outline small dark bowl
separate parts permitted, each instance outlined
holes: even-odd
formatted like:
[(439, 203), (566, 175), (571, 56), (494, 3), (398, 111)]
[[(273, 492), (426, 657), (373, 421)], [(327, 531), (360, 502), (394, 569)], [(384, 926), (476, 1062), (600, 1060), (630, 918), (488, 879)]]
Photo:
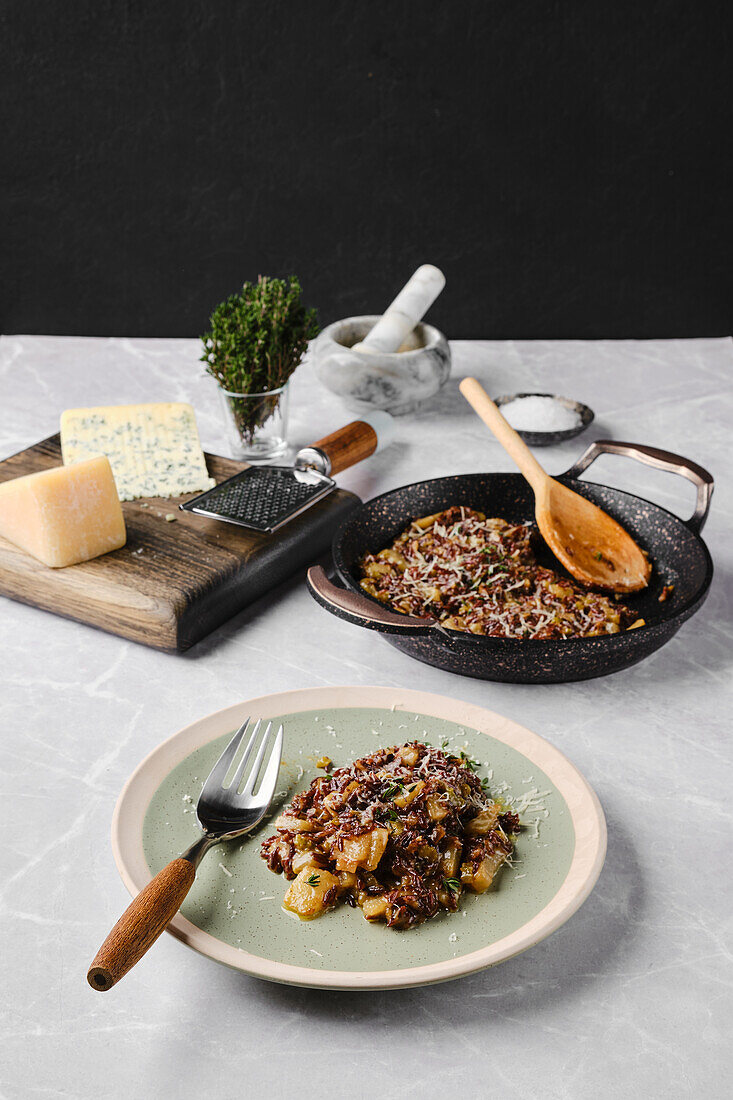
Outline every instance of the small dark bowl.
[(528, 444), (534, 446), (547, 446), (571, 439), (585, 431), (594, 418), (594, 411), (587, 406), (578, 402), (554, 394), (542, 393), (518, 393), (498, 397), (493, 400), (499, 408), (515, 399), (533, 396), (553, 398), (565, 407), (577, 413), (580, 417), (580, 422), (577, 427), (571, 428), (566, 430), (541, 432), (515, 429), (523, 440)]

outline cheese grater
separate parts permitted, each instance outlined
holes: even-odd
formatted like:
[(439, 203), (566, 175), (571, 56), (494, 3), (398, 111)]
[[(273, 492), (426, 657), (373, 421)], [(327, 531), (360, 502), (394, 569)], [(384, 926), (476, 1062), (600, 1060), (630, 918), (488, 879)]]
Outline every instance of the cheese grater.
[(366, 458), (388, 443), (392, 433), (392, 416), (376, 410), (297, 452), (293, 466), (250, 466), (211, 489), (180, 505), (181, 509), (268, 534), (276, 531), (333, 491), (337, 486), (332, 476)]

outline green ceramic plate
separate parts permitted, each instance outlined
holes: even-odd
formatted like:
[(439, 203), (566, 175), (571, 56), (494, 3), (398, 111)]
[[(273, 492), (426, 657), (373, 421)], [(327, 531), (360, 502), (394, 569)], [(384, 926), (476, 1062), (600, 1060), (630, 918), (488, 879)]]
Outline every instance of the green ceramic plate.
[(301, 985), (335, 988), (389, 988), (425, 984), (460, 976), (507, 959), (543, 939), (572, 915), (590, 893), (604, 861), (606, 838), (604, 816), (594, 792), (567, 759), (541, 737), (492, 712), (443, 697), (384, 688), (338, 687), (283, 693), (249, 701), (197, 721), (162, 744), (137, 769), (120, 796), (113, 824), (113, 848), (122, 877), (130, 893), (137, 893), (158, 870), (187, 847), (197, 835), (195, 806), (202, 784), (234, 729), (249, 715), (284, 723), (285, 745), (277, 798), (280, 804), (308, 785), (317, 771), (314, 763), (325, 753), (340, 767), (378, 748), (417, 739), (467, 752), (481, 763), (479, 774), (488, 777), (491, 790), (518, 808), (524, 828), (518, 839), (515, 864), (499, 873), (496, 886), (483, 896), (463, 896), (459, 913), (442, 916), (404, 933), (366, 922), (359, 911), (342, 906), (312, 922), (301, 922), (281, 907), (286, 881), (270, 872), (259, 856), (259, 845), (272, 828), (272, 815), (251, 838), (213, 849), (202, 862), (193, 888), (168, 930), (195, 949), (220, 962), (259, 977)]

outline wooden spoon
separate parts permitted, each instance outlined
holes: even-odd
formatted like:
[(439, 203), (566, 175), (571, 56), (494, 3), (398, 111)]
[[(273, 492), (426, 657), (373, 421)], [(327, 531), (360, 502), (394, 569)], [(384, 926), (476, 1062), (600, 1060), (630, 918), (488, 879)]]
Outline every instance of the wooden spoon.
[(535, 518), (541, 534), (556, 557), (573, 577), (582, 583), (621, 593), (635, 592), (647, 587), (652, 567), (647, 557), (622, 527), (597, 506), (549, 476), (517, 433), (510, 425), (476, 379), (466, 378), (459, 383), (461, 392), (517, 465), (531, 486), (535, 496)]

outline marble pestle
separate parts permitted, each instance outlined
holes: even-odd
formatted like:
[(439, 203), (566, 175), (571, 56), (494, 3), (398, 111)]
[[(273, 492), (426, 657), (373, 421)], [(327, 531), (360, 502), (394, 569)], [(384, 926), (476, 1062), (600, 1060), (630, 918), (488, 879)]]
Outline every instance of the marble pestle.
[(425, 264), (418, 268), (381, 317), (361, 341), (353, 345), (352, 350), (380, 353), (396, 353), (441, 292), (446, 282), (444, 275), (436, 266)]

